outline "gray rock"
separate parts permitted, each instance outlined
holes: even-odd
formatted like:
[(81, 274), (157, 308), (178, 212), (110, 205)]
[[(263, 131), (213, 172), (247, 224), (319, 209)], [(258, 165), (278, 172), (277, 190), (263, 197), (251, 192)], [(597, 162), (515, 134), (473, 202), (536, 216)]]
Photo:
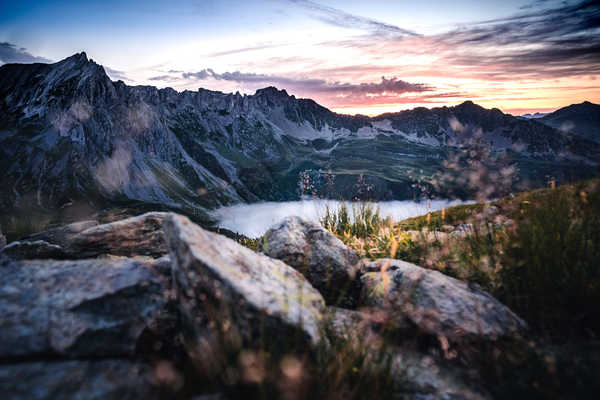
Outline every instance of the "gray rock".
[(134, 354), (142, 333), (152, 325), (157, 325), (158, 318), (163, 318), (168, 301), (169, 283), (151, 264), (139, 261), (101, 259), (73, 261), (1, 261), (2, 281), (0, 288), (0, 307), (2, 314), (0, 329), (2, 336), (0, 343), (0, 357), (5, 358), (33, 357), (42, 355), (79, 356), (117, 356)]
[(160, 257), (167, 253), (162, 226), (163, 219), (168, 213), (156, 212), (151, 212), (141, 215), (106, 224), (98, 225), (97, 221), (84, 221), (32, 235), (25, 239), (10, 245), (2, 251), (8, 256), (14, 259), (80, 259), (96, 257), (107, 254), (131, 257), (136, 256), (145, 256)]
[(118, 399), (122, 400), (157, 399), (159, 393), (154, 384), (153, 370), (145, 363), (109, 359), (96, 361), (86, 360), (24, 362), (12, 364), (0, 364), (0, 391), (4, 400), (43, 400), (47, 399), (62, 400), (89, 400), (94, 399), (101, 400)]
[(490, 396), (482, 389), (478, 383), (466, 378), (465, 372), (459, 367), (431, 354), (424, 353), (410, 340), (413, 336), (407, 335), (404, 341), (395, 334), (397, 328), (384, 312), (375, 310), (364, 312), (328, 307), (328, 316), (331, 328), (332, 340), (342, 340), (356, 352), (363, 352), (365, 357), (365, 371), (372, 368), (381, 369), (380, 373), (382, 377), (389, 376), (390, 382), (389, 390), (393, 392), (394, 398), (407, 399), (486, 399)]
[(62, 247), (58, 245), (49, 243), (43, 240), (28, 241), (24, 240), (25, 241), (14, 241), (0, 249), (0, 253), (10, 258), (19, 260), (26, 259), (63, 259), (68, 258), (68, 255)]
[(167, 213), (157, 212), (153, 212), (130, 218), (111, 223), (92, 227), (78, 233), (71, 237), (67, 246), (69, 252), (73, 257), (82, 258), (94, 257), (100, 254), (110, 254), (128, 256), (145, 255), (159, 257), (166, 254), (167, 250), (162, 229), (163, 220)]
[(519, 333), (526, 328), (526, 324), (508, 308), (486, 292), (470, 286), (463, 282), (432, 270), (428, 270), (400, 260), (383, 259), (373, 262), (366, 262), (363, 266), (361, 304), (366, 306), (384, 308), (395, 312), (400, 319), (408, 318), (423, 332), (455, 342), (466, 340), (493, 340), (504, 337), (518, 337)]
[(304, 220), (298, 217), (289, 217), (269, 230), (264, 236), (261, 250), (269, 256), (283, 261), (302, 273), (323, 295), (328, 304), (339, 305), (351, 309), (355, 304), (358, 293), (357, 268), (360, 258), (356, 252), (346, 246), (336, 237), (318, 224)]
[(64, 246), (72, 236), (92, 227), (99, 225), (98, 221), (94, 220), (86, 220), (73, 223), (45, 231), (33, 234), (23, 238), (23, 240), (30, 241), (42, 240), (47, 242)]
[(220, 364), (224, 349), (259, 348), (266, 346), (277, 346), (280, 350), (294, 341), (303, 346), (314, 344), (320, 340), (320, 325), (325, 307), (323, 298), (306, 280), (302, 275), (282, 262), (252, 251), (225, 237), (202, 229), (183, 216), (173, 215), (165, 219), (164, 228), (173, 264), (174, 285), (177, 292), (186, 339), (186, 348), (199, 369), (206, 373), (214, 372)]

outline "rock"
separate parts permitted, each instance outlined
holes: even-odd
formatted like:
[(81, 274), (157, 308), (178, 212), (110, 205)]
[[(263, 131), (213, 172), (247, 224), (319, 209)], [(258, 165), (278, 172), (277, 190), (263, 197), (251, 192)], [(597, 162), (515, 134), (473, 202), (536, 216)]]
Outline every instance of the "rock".
[(282, 262), (252, 251), (225, 237), (202, 229), (183, 216), (173, 215), (164, 220), (164, 228), (173, 266), (174, 285), (177, 291), (188, 352), (199, 368), (207, 373), (214, 372), (225, 349), (277, 348), (280, 353), (291, 348), (293, 341), (304, 347), (319, 342), (324, 306), (324, 299), (306, 280), (302, 275)]
[[(395, 322), (385, 310), (373, 309), (366, 312), (346, 309), (335, 307), (327, 307), (327, 321), (335, 338), (339, 338), (349, 341), (355, 346), (367, 346), (372, 349), (380, 349), (383, 344), (383, 337), (391, 331), (390, 326)], [(394, 325), (395, 329), (399, 327)]]
[(151, 212), (142, 215), (102, 225), (92, 227), (78, 233), (71, 237), (66, 248), (73, 257), (82, 258), (94, 257), (101, 254), (107, 254), (120, 255), (129, 257), (139, 255), (144, 255), (158, 257), (165, 255), (168, 251), (166, 246), (162, 229), (163, 220), (168, 213), (158, 212)]
[(119, 399), (123, 400), (158, 399), (159, 392), (154, 385), (154, 379), (151, 367), (145, 363), (110, 359), (106, 360), (81, 360), (25, 362), (0, 365), (0, 391), (4, 400), (35, 400), (52, 399), (56, 400), (91, 399)]
[(42, 240), (47, 242), (64, 246), (70, 239), (74, 235), (92, 227), (99, 225), (98, 221), (94, 220), (86, 220), (73, 223), (60, 227), (37, 233), (27, 236), (22, 240), (31, 241)]
[(11, 261), (6, 259), (1, 262), (2, 280), (0, 287), (1, 332), (0, 355), (3, 359), (42, 356), (118, 356), (134, 354), (142, 333), (164, 316), (168, 300), (167, 296), (169, 289), (168, 282), (151, 264), (133, 260), (114, 260), (106, 259), (71, 261)]
[(400, 260), (384, 259), (373, 262), (366, 262), (363, 266), (361, 304), (367, 306), (385, 308), (397, 313), (398, 318), (403, 319), (408, 318), (423, 332), (455, 342), (467, 340), (494, 340), (504, 337), (518, 337), (519, 333), (526, 328), (526, 324), (509, 309), (487, 293), (456, 279), (444, 275), (437, 271), (428, 270)]
[(162, 226), (163, 219), (168, 213), (158, 212), (151, 212), (142, 215), (106, 224), (98, 225), (97, 221), (84, 221), (32, 235), (14, 244), (15, 247), (3, 251), (8, 256), (14, 259), (80, 259), (96, 257), (107, 254), (131, 257), (136, 256), (145, 256), (160, 257), (167, 253)]
[(26, 259), (63, 259), (68, 258), (68, 255), (61, 246), (49, 243), (43, 240), (37, 240), (33, 241), (15, 241), (3, 247), (0, 251), (0, 253), (10, 258), (19, 260)]
[(289, 217), (269, 230), (264, 236), (261, 250), (269, 256), (283, 261), (302, 273), (323, 295), (328, 304), (352, 308), (355, 304), (359, 290), (357, 276), (357, 268), (360, 258), (356, 252), (346, 246), (336, 237), (318, 224), (304, 220), (298, 217)]
[[(486, 399), (490, 396), (480, 387), (479, 383), (467, 378), (465, 372), (458, 366), (425, 352), (412, 342), (413, 335), (397, 335), (397, 328), (384, 312), (375, 310), (364, 312), (328, 307), (328, 315), (331, 328), (332, 340), (344, 340), (347, 345), (353, 346), (353, 350), (356, 354), (365, 353), (365, 366), (360, 370), (367, 371), (375, 368), (381, 379), (389, 375), (390, 382), (389, 388), (394, 398), (419, 399)], [(346, 355), (349, 349), (342, 349)]]

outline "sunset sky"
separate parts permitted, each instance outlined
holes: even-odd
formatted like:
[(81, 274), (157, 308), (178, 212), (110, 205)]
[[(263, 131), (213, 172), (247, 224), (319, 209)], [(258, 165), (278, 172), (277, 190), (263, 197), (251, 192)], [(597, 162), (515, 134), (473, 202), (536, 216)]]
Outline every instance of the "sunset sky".
[(105, 67), (112, 80), (121, 79), (131, 85), (141, 84), (195, 90), (200, 87), (227, 92), (253, 93), (258, 88), (273, 85), (299, 97), (308, 97), (337, 112), (375, 114), (423, 106), (454, 105), (467, 100), (515, 114), (548, 111), (587, 100), (600, 104), (600, 1), (511, 0), (493, 1), (474, 0), (432, 1), (279, 0), (113, 1), (22, 1), (0, 3), (0, 63), (19, 62), (54, 62), (81, 51)]

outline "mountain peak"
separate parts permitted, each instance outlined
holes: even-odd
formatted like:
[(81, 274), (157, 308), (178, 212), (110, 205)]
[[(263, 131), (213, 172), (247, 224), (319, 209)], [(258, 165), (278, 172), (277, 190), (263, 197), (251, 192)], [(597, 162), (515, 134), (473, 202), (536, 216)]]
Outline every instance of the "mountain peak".
[(256, 90), (255, 95), (265, 95), (271, 97), (289, 97), (289, 95), (286, 91), (285, 89), (280, 90), (273, 86), (269, 86), (261, 89)]
[(463, 112), (481, 112), (482, 110), (486, 110), (485, 108), (477, 104), (470, 100), (467, 100), (460, 104), (455, 107), (454, 106), (455, 110)]
[(86, 53), (82, 51), (83, 52), (77, 53), (62, 60), (60, 63), (65, 63), (84, 64), (89, 62), (89, 61)]
[(476, 104), (472, 101), (471, 100), (467, 100), (457, 106), (459, 108), (466, 108), (468, 109), (476, 107), (479, 108), (480, 106)]

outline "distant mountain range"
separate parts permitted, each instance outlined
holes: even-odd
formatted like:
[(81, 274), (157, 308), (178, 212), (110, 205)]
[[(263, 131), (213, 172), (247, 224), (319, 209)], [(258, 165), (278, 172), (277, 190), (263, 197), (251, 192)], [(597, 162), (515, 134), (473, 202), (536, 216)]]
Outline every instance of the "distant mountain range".
[(558, 129), (563, 132), (576, 134), (588, 139), (598, 142), (600, 141), (600, 105), (585, 101), (585, 102), (568, 106), (546, 115), (539, 120), (547, 125)]
[(474, 196), (477, 192), (496, 197), (509, 191), (545, 185), (551, 175), (561, 182), (598, 175), (600, 157), (599, 106), (589, 103), (569, 106), (541, 118), (529, 119), (519, 118), (467, 102), (455, 107), (421, 108), (374, 117), (339, 115), (309, 99), (299, 99), (273, 87), (261, 89), (251, 96), (204, 90), (180, 92), (148, 86), (132, 86), (110, 80), (102, 67), (80, 53), (54, 64), (7, 64), (0, 67), (0, 181), (0, 205), (6, 216), (19, 210), (48, 211), (110, 207), (116, 205), (174, 209), (202, 219), (208, 209), (235, 202), (296, 199), (303, 195), (351, 198), (403, 199), (427, 196)]
[(520, 116), (519, 117), (519, 118), (532, 119), (536, 119), (541, 118), (549, 114), (547, 113), (543, 113), (538, 112), (534, 113), (527, 113)]

